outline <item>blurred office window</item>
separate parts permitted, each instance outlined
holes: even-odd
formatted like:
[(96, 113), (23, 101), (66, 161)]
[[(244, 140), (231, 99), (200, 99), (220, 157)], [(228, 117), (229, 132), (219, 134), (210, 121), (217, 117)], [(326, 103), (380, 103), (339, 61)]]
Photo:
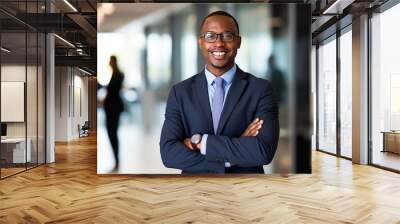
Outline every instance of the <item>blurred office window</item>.
[(189, 11), (182, 16), (183, 20), (182, 30), (181, 53), (181, 68), (182, 80), (186, 79), (198, 73), (197, 68), (197, 54), (198, 46), (196, 32), (197, 27), (196, 26), (196, 16), (193, 11)]
[(318, 51), (318, 114), (318, 149), (328, 152), (336, 154), (336, 84), (336, 37), (333, 36), (325, 42), (320, 44)]
[(171, 69), (172, 47), (172, 41), (170, 31), (169, 21), (163, 21), (162, 23), (148, 27), (147, 36), (147, 75), (149, 80), (150, 88), (153, 89), (167, 89), (168, 87), (171, 76)]
[(351, 25), (349, 29), (344, 31), (345, 33), (340, 36), (340, 119), (341, 125), (340, 123), (341, 130), (340, 135), (340, 143), (341, 155), (350, 158), (352, 157), (352, 38)]
[[(400, 158), (398, 150), (400, 146), (398, 142), (400, 138), (400, 102), (399, 98), (400, 92), (400, 65), (398, 57), (400, 50), (400, 43), (399, 45), (400, 34), (399, 29), (396, 29), (400, 20), (400, 3), (379, 14), (374, 14), (371, 20), (372, 38), (371, 36), (372, 46), (371, 65), (372, 69), (371, 80), (371, 119), (372, 123), (371, 127), (372, 147), (372, 163), (378, 165), (393, 169), (400, 170)], [(387, 132), (388, 139), (385, 141), (383, 132)]]
[(141, 56), (145, 43), (145, 38), (142, 29), (135, 29), (128, 33), (98, 33), (97, 37), (98, 39), (98, 45), (103, 47), (98, 48), (98, 83), (104, 86), (107, 85), (111, 78), (111, 69), (109, 65), (110, 56), (114, 55), (118, 57), (118, 66), (125, 75), (124, 86), (131, 88), (140, 88), (142, 85), (142, 77), (143, 73), (141, 63)]
[(139, 89), (143, 87), (143, 75), (142, 56), (145, 46), (145, 37), (143, 29), (133, 30), (129, 35), (128, 39), (129, 47), (129, 51), (125, 50), (123, 58), (119, 58), (123, 72), (125, 73), (125, 84), (127, 87), (131, 87)]
[(236, 17), (238, 21), (240, 29), (240, 34), (242, 38), (242, 43), (237, 55), (236, 62), (243, 70), (260, 77), (264, 77), (268, 67), (267, 61), (272, 51), (272, 39), (269, 28), (271, 19), (268, 6), (262, 7), (259, 5), (246, 4), (237, 6), (237, 13)]

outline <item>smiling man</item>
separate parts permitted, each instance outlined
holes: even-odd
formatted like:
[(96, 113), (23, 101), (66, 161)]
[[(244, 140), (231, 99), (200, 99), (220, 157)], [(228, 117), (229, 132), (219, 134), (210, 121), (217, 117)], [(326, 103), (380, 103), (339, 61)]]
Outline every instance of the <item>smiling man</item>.
[(238, 24), (234, 17), (225, 11), (216, 11), (205, 17), (201, 25), (201, 34), (198, 41), (202, 54), (207, 64), (201, 72), (173, 86), (168, 97), (164, 124), (162, 130), (160, 142), (160, 149), (163, 162), (166, 167), (180, 169), (184, 173), (263, 173), (263, 166), (271, 162), (273, 158), (277, 147), (279, 135), (278, 108), (270, 83), (243, 71), (235, 63), (235, 58), (241, 43)]

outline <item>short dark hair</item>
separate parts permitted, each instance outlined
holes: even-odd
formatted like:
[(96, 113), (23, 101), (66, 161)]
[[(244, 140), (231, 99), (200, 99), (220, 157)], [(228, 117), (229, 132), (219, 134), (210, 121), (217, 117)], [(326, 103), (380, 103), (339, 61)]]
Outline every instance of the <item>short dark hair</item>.
[(201, 30), (204, 24), (207, 19), (208, 18), (214, 16), (225, 16), (230, 18), (234, 21), (237, 31), (238, 35), (239, 33), (239, 27), (238, 23), (234, 17), (230, 14), (224, 11), (215, 11), (211, 13), (204, 18), (200, 26), (200, 33), (201, 31)]

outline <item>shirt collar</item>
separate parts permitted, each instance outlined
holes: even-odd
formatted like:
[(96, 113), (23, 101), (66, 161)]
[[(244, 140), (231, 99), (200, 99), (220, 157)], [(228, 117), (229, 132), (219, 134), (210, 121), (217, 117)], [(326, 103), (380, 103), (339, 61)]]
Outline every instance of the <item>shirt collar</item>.
[[(232, 82), (232, 81), (235, 75), (237, 68), (236, 64), (233, 64), (235, 65), (221, 76), (219, 77), (223, 78), (227, 86), (228, 85)], [(214, 80), (217, 77), (209, 71), (207, 70), (207, 66), (205, 66), (205, 73), (208, 85), (210, 86), (212, 85)]]

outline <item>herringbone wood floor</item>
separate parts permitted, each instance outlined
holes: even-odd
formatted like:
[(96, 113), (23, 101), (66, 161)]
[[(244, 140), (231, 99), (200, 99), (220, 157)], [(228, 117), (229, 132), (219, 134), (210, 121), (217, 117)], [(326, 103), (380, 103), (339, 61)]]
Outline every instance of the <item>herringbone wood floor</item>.
[(351, 162), (318, 152), (313, 152), (313, 175), (294, 175), (284, 178), (277, 175), (267, 176), (182, 177), (172, 176), (100, 176), (96, 174), (96, 137), (90, 137), (66, 144), (57, 144), (56, 151), (57, 163), (39, 167), (24, 173), (0, 181), (0, 223), (173, 223), (374, 223), (400, 223), (400, 175), (368, 166), (351, 165)]

